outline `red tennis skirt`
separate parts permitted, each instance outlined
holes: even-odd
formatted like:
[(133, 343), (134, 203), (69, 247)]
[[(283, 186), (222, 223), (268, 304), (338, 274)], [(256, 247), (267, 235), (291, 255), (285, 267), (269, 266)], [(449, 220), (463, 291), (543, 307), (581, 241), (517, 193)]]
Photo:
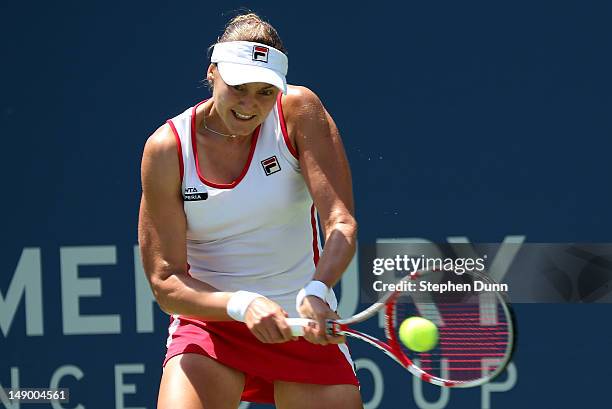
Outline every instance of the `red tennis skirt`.
[(321, 346), (309, 342), (302, 338), (278, 344), (265, 344), (256, 339), (244, 323), (234, 321), (220, 322), (207, 322), (185, 317), (171, 317), (166, 355), (163, 366), (174, 356), (186, 353), (197, 353), (213, 359), (229, 367), (239, 370), (245, 374), (245, 385), (242, 396), (243, 401), (262, 403), (274, 403), (273, 381), (279, 381), (328, 385), (344, 384), (359, 385), (348, 349), (347, 344)]

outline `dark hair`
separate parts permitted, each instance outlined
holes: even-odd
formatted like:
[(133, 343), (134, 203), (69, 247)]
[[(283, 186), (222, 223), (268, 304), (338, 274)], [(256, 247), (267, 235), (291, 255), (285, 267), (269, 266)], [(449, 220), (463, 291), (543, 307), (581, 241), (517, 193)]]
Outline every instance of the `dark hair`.
[(223, 34), (219, 37), (217, 42), (242, 41), (256, 42), (264, 44), (277, 49), (286, 54), (287, 52), (275, 28), (269, 23), (260, 18), (257, 14), (250, 12), (248, 13), (239, 15), (231, 19), (226, 26)]

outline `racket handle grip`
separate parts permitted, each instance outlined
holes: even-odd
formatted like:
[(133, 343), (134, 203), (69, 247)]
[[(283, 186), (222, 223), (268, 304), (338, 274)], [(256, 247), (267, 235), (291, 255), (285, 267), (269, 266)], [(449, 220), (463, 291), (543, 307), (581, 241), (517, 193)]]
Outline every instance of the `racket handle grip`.
[(291, 329), (293, 336), (304, 336), (304, 327), (309, 326), (316, 321), (310, 319), (304, 318), (286, 318), (287, 322)]

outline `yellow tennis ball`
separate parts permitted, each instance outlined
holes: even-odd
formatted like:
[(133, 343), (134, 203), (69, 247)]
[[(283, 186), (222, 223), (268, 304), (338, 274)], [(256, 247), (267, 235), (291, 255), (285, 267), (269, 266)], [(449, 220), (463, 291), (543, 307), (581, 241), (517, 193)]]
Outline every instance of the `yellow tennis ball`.
[(438, 339), (438, 329), (434, 323), (422, 317), (410, 317), (402, 322), (399, 329), (399, 333), (400, 341), (408, 348), (417, 352), (424, 352), (432, 349), (437, 345)]

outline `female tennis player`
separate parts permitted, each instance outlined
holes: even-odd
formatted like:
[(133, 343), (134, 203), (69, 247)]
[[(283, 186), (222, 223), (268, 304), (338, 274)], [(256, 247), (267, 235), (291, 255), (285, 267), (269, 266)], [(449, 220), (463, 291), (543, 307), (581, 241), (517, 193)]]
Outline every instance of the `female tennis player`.
[[(338, 130), (317, 96), (309, 88), (286, 85), (288, 62), (285, 49), (275, 29), (252, 12), (232, 19), (213, 48), (207, 79), (213, 95), (168, 121), (149, 137), (142, 156), (142, 197), (139, 222), (139, 239), (143, 264), (159, 307), (172, 316), (157, 408), (236, 408), (241, 400), (274, 403), (279, 409), (362, 408), (358, 384), (344, 338), (326, 335), (323, 324), (326, 318), (336, 318), (337, 301), (331, 288), (339, 280), (354, 254), (356, 233), (350, 171)], [(286, 321), (287, 317), (312, 318), (317, 324), (305, 329), (304, 337), (294, 338)], [(321, 252), (317, 212), (324, 228), (325, 252)]]

